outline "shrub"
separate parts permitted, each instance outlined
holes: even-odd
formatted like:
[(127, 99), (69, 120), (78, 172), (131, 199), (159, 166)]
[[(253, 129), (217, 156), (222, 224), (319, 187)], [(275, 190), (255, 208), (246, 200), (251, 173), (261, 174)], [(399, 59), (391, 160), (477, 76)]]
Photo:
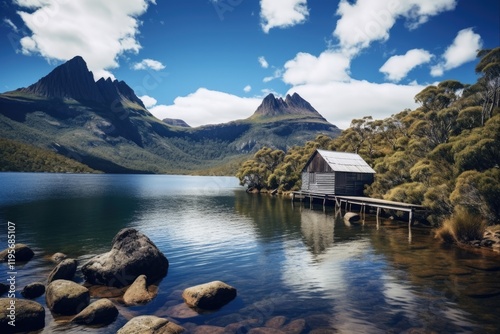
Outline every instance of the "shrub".
[(442, 226), (436, 231), (436, 237), (447, 243), (467, 243), (474, 240), (482, 240), (486, 226), (486, 224), (482, 217), (476, 214), (472, 214), (463, 207), (457, 206), (452, 216), (443, 222)]

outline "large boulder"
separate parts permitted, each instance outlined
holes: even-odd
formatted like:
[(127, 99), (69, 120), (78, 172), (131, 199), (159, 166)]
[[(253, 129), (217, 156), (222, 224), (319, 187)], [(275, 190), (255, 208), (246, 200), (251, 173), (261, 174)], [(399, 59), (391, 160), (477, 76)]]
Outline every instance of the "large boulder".
[(90, 325), (106, 325), (112, 323), (116, 318), (118, 314), (118, 311), (115, 305), (108, 298), (104, 298), (94, 302), (89, 305), (73, 318), (72, 321), (79, 324)]
[(112, 242), (112, 249), (108, 252), (94, 257), (82, 266), (82, 272), (89, 283), (94, 284), (122, 287), (129, 285), (140, 275), (143, 274), (147, 276), (149, 283), (154, 282), (164, 277), (167, 273), (169, 264), (167, 259), (148, 237), (133, 228), (125, 228), (118, 232)]
[(156, 296), (149, 292), (147, 286), (147, 277), (144, 275), (140, 275), (126, 291), (123, 296), (123, 300), (126, 305), (131, 305), (144, 304), (149, 302)]
[(45, 296), (47, 306), (53, 313), (64, 315), (73, 315), (78, 313), (89, 305), (90, 297), (89, 290), (83, 286), (72, 281), (64, 280), (55, 280), (48, 285)]
[(212, 310), (220, 308), (231, 301), (236, 297), (237, 292), (235, 288), (221, 281), (214, 281), (208, 283), (202, 284), (185, 289), (182, 294), (182, 297), (187, 305), (191, 307), (208, 310)]
[(117, 332), (117, 334), (134, 334), (138, 333), (157, 334), (179, 334), (184, 332), (186, 330), (184, 328), (166, 319), (154, 316), (140, 316), (133, 318), (129, 321), (121, 328)]
[(43, 306), (37, 302), (28, 300), (11, 298), (0, 298), (0, 333), (8, 333), (36, 331), (45, 327), (45, 310)]
[(58, 279), (71, 280), (72, 280), (76, 272), (77, 268), (77, 261), (74, 259), (64, 259), (56, 265), (49, 275), (48, 278), (48, 283)]
[[(18, 262), (23, 262), (28, 261), (32, 259), (34, 255), (34, 252), (26, 245), (21, 243), (17, 243), (14, 248), (15, 252), (15, 261)], [(9, 252), (13, 249), (8, 248), (0, 252), (0, 261), (2, 261), (7, 262), (9, 258)]]

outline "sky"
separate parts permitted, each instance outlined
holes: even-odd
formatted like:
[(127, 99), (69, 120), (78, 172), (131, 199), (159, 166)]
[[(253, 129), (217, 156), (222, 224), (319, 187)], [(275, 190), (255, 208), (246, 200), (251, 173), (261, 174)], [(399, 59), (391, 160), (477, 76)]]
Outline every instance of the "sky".
[(428, 85), (451, 79), (473, 84), (478, 78), (474, 71), (477, 62), (476, 50), (500, 47), (500, 2), (496, 0), (170, 0), (13, 0), (0, 2), (0, 91), (4, 92), (31, 85), (59, 65), (77, 55), (82, 56), (96, 79), (107, 77), (125, 81), (144, 102), (150, 112), (157, 117), (182, 119), (192, 126), (222, 123), (251, 116), (266, 95), (272, 93), (279, 98), (297, 92), (330, 122), (342, 129), (347, 128), (353, 119), (371, 116), (375, 119), (383, 119), (408, 108), (415, 109), (414, 96)]

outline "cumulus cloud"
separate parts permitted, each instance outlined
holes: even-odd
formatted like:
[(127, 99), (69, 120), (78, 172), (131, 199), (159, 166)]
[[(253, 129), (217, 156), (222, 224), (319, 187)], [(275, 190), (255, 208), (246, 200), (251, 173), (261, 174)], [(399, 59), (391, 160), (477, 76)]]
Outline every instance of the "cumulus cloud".
[(379, 70), (381, 72), (385, 74), (388, 80), (397, 82), (405, 78), (408, 73), (414, 68), (425, 63), (427, 63), (431, 60), (432, 56), (428, 51), (421, 49), (413, 49), (402, 55), (396, 55), (389, 58)]
[(349, 80), (349, 75), (350, 59), (344, 54), (332, 51), (325, 51), (317, 57), (308, 53), (298, 53), (295, 58), (285, 63), (285, 71), (283, 75), (283, 81), (288, 84), (297, 85), (307, 83), (312, 83), (316, 84), (320, 83), (324, 83), (332, 81), (345, 81)]
[(459, 31), (453, 42), (446, 50), (442, 56), (442, 61), (438, 64), (432, 67), (431, 72), (431, 76), (440, 76), (444, 74), (444, 71), (456, 68), (472, 60), (476, 59), (477, 51), (482, 48), (482, 41), (480, 35), (475, 33), (472, 28), (467, 28)]
[(157, 100), (154, 98), (147, 95), (146, 95), (138, 97), (142, 100), (146, 108), (150, 108), (155, 106), (157, 104)]
[(308, 84), (296, 86), (289, 90), (288, 94), (296, 92), (307, 101), (331, 123), (336, 125), (342, 129), (348, 128), (352, 119), (357, 119), (366, 116), (373, 116), (374, 119), (382, 119), (408, 108), (414, 109), (419, 106), (414, 102), (414, 96), (426, 86), (414, 85), (400, 85), (392, 83), (385, 83), (381, 84), (373, 83), (366, 81), (352, 80), (349, 82), (332, 82), (325, 84)]
[(268, 68), (269, 66), (269, 65), (264, 56), (262, 56), (258, 58), (259, 64), (260, 64), (262, 68)]
[(97, 2), (92, 0), (70, 1), (23, 0), (13, 1), (22, 8), (18, 13), (31, 33), (30, 35), (22, 38), (20, 42), (23, 54), (38, 54), (50, 61), (54, 60), (65, 61), (79, 55), (85, 59), (89, 67), (94, 73), (96, 79), (102, 76), (112, 76), (109, 70), (119, 67), (117, 57), (125, 52), (138, 53), (141, 47), (136, 38), (140, 24), (137, 18), (145, 13), (150, 3), (156, 3), (151, 0), (136, 0), (124, 1), (114, 0)]
[(348, 54), (355, 55), (368, 46), (374, 41), (386, 41), (389, 37), (389, 32), (398, 18), (405, 18), (408, 28), (413, 29), (426, 22), (432, 16), (438, 15), (442, 12), (454, 9), (456, 5), (457, 0), (416, 0), (398, 1), (376, 0), (359, 0), (354, 3), (347, 0), (341, 0), (337, 9), (337, 13), (340, 17), (334, 30), (333, 35), (338, 38), (340, 47)]
[(159, 71), (165, 68), (165, 66), (160, 62), (156, 60), (150, 59), (143, 59), (141, 62), (134, 64), (132, 68), (135, 70), (144, 70), (149, 69), (157, 71)]
[(261, 25), (264, 32), (267, 33), (273, 28), (284, 28), (293, 26), (305, 22), (309, 15), (309, 11), (307, 7), (307, 0), (283, 0), (279, 1), (273, 0), (260, 0), (261, 11), (260, 15), (261, 19)]
[(253, 89), (252, 88), (250, 85), (246, 85), (248, 86), (245, 86), (243, 90), (244, 90), (244, 92), (248, 93), (249, 92)]
[(216, 124), (228, 122), (233, 120), (246, 118), (252, 115), (263, 100), (260, 98), (244, 98), (218, 91), (209, 90), (205, 88), (199, 88), (197, 91), (187, 96), (177, 97), (174, 101), (173, 105), (158, 105), (148, 109), (156, 117), (160, 119), (169, 118), (181, 119), (193, 126), (198, 126), (208, 124)]

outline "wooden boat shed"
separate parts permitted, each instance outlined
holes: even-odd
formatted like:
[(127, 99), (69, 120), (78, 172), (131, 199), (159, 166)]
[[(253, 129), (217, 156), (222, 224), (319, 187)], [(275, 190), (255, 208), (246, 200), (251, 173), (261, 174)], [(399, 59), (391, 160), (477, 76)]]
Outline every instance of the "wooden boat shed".
[(302, 172), (302, 187), (300, 191), (316, 193), (322, 193), (341, 196), (363, 196), (364, 186), (373, 182), (375, 172), (358, 154), (323, 150), (318, 149), (308, 160)]

